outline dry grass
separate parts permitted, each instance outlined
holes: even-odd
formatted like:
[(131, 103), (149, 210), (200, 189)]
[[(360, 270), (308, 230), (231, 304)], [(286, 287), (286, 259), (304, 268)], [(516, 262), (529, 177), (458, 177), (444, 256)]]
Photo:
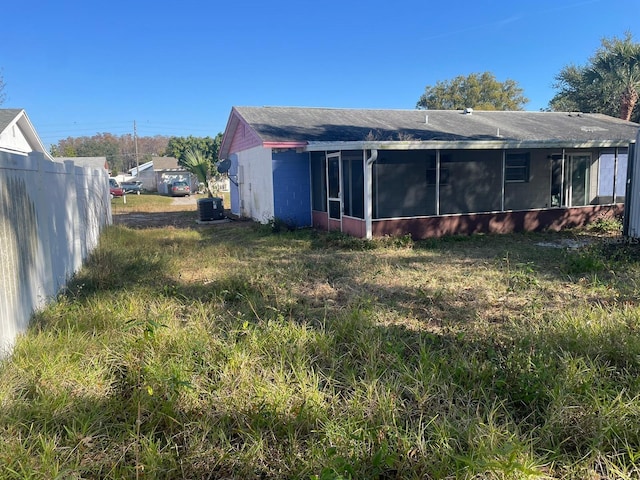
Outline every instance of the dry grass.
[[(305, 479), (410, 478), (637, 478), (640, 473), (640, 381), (640, 308), (638, 304), (639, 259), (638, 250), (586, 232), (452, 238), (420, 242), (404, 238), (365, 242), (340, 235), (308, 231), (273, 234), (269, 227), (243, 222), (196, 228), (189, 222), (169, 228), (112, 227), (105, 232), (99, 248), (58, 302), (36, 316), (32, 329), (19, 343), (11, 360), (0, 366), (0, 464), (6, 465), (2, 478), (203, 478), (301, 478)], [(591, 245), (575, 250), (537, 246), (573, 238), (588, 239)], [(135, 207), (130, 208), (160, 209), (161, 204)]]

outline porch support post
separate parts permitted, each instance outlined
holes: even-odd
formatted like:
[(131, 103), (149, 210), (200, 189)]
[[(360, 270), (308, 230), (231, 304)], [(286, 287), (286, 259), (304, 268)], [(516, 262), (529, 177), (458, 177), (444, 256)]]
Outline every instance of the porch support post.
[(562, 149), (561, 178), (561, 185), (562, 197), (561, 206), (566, 207), (570, 206), (568, 202), (569, 202), (569, 194), (568, 187), (565, 183), (566, 156), (566, 152), (564, 148)]
[(502, 149), (502, 169), (501, 196), (501, 211), (505, 212), (505, 193), (506, 171), (506, 150)]
[[(617, 192), (617, 186), (618, 162), (618, 156), (619, 150), (617, 146), (615, 149), (614, 158), (614, 163), (613, 182), (612, 203), (614, 204), (618, 202), (616, 202)], [(598, 168), (600, 168), (600, 160), (601, 156), (600, 154), (598, 164)]]
[(366, 158), (365, 163), (364, 175), (365, 191), (365, 215), (366, 239), (372, 239), (372, 218), (373, 204), (372, 185), (373, 181), (372, 176), (372, 165), (377, 160), (378, 152), (375, 148), (370, 151), (370, 157)]
[(436, 181), (435, 190), (435, 211), (436, 215), (440, 215), (440, 189), (441, 167), (441, 162), (440, 151), (439, 148), (436, 152), (436, 176), (435, 183)]

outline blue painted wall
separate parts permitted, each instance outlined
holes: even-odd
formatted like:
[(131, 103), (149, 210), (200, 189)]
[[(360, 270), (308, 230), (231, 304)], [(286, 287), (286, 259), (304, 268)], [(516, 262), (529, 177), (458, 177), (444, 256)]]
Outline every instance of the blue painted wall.
[(272, 157), (273, 175), (274, 217), (301, 228), (312, 225), (311, 208), (310, 162), (308, 153), (297, 153), (293, 151), (274, 153)]

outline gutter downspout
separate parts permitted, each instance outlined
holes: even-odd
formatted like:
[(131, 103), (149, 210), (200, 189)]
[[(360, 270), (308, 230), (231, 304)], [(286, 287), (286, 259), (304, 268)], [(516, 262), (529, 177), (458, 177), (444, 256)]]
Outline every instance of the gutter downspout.
[(378, 154), (378, 150), (373, 148), (370, 152), (370, 157), (365, 160), (365, 169), (364, 173), (365, 177), (365, 223), (366, 233), (365, 238), (368, 240), (372, 239), (372, 187), (372, 165), (377, 160)]

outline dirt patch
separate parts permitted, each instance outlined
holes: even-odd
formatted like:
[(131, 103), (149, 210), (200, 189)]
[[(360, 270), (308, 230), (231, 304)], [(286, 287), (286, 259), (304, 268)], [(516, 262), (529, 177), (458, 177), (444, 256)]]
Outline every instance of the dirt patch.
[(195, 211), (159, 212), (147, 212), (113, 213), (113, 223), (117, 225), (125, 225), (132, 228), (154, 228), (163, 227), (186, 228), (195, 228), (200, 226), (196, 222), (199, 214)]
[(172, 200), (172, 205), (192, 205), (197, 206), (197, 202), (199, 198), (196, 196), (186, 196), (184, 197), (173, 197)]
[[(184, 228), (206, 228), (214, 224), (214, 223), (198, 223), (199, 215), (197, 208), (197, 201), (203, 197), (193, 196), (186, 197), (176, 197), (172, 199), (171, 206), (172, 211), (151, 212), (137, 211), (125, 211), (117, 208), (112, 210), (113, 223), (117, 225), (125, 225), (132, 228), (159, 228), (163, 227)], [(230, 210), (225, 210), (225, 218), (234, 223), (238, 222), (239, 218), (231, 214)], [(215, 222), (215, 226), (219, 225), (223, 222)]]

